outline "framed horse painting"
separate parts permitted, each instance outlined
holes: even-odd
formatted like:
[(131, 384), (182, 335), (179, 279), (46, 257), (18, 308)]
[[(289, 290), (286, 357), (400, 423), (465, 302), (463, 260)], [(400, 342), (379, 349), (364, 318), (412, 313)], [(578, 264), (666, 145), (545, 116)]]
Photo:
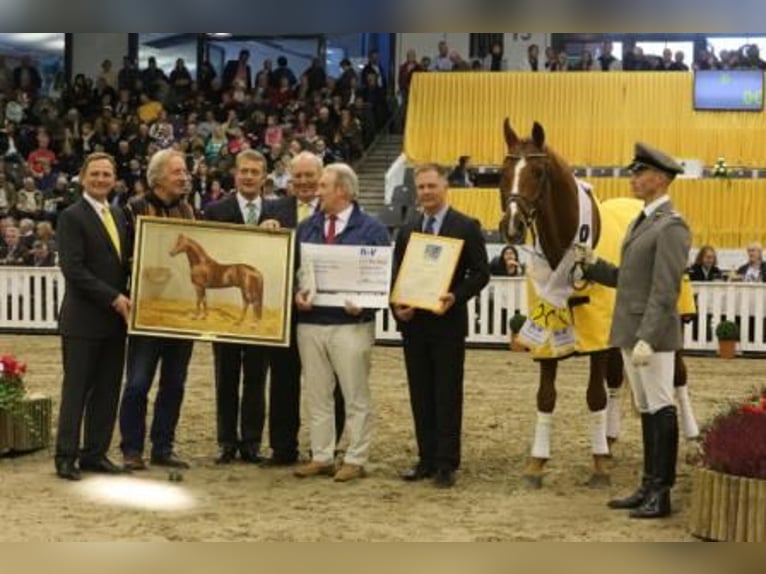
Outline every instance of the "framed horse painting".
[(138, 217), (133, 257), (131, 288), (132, 309), (129, 326), (130, 334), (288, 347), (290, 336), (293, 284), (293, 232), (288, 230), (268, 231), (255, 227), (212, 222), (146, 217)]

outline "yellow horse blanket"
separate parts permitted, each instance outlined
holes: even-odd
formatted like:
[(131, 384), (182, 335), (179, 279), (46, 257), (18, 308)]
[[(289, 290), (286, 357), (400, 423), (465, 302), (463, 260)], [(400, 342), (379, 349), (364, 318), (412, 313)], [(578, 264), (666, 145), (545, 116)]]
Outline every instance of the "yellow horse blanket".
[[(574, 331), (574, 348), (563, 354), (552, 347), (550, 338), (545, 344), (532, 348), (532, 358), (537, 359), (565, 358), (574, 354), (586, 354), (609, 349), (608, 341), (616, 294), (614, 289), (590, 281), (581, 289), (575, 289), (569, 299), (570, 305), (567, 310), (558, 310), (569, 315), (560, 318), (559, 323), (571, 324)], [(638, 215), (643, 206), (641, 201), (628, 198), (617, 198), (599, 202), (594, 196), (601, 222), (601, 235), (594, 252), (598, 257), (619, 266), (623, 240), (631, 223)], [(696, 314), (696, 309), (688, 276), (684, 276), (681, 289), (678, 306), (681, 315)], [(539, 303), (532, 280), (527, 279), (528, 308), (534, 312)]]

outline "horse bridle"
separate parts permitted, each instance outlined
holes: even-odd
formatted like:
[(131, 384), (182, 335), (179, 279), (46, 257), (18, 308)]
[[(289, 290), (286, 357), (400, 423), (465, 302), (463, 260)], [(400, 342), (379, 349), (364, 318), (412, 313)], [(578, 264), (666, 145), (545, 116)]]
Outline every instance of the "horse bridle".
[[(531, 199), (524, 196), (518, 193), (509, 193), (506, 209), (514, 203), (519, 207), (519, 212), (526, 228), (530, 230), (533, 236), (533, 241), (536, 241), (535, 223), (540, 200), (544, 193), (550, 186), (550, 180), (546, 163), (541, 180), (544, 189), (538, 189), (537, 195)], [(519, 161), (523, 159), (543, 159), (548, 158), (548, 154), (541, 152), (534, 152), (526, 154), (508, 154), (505, 159), (511, 159), (515, 161)]]

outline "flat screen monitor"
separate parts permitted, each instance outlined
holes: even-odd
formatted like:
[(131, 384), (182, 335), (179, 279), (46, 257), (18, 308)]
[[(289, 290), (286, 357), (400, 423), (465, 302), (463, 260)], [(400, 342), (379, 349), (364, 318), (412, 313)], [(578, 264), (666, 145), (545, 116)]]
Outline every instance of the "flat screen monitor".
[(694, 110), (763, 111), (763, 94), (764, 72), (760, 70), (699, 70), (694, 73)]

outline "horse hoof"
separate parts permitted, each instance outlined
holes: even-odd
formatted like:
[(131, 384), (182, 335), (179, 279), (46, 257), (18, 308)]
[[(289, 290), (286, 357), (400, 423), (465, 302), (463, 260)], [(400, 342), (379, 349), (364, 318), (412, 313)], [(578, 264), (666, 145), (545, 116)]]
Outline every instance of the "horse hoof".
[(536, 490), (541, 489), (543, 484), (543, 479), (542, 475), (524, 475), (522, 478), (522, 482), (525, 487), (529, 489)]
[(589, 479), (586, 484), (588, 487), (596, 489), (607, 488), (611, 486), (611, 479), (610, 475), (606, 474), (593, 474)]

